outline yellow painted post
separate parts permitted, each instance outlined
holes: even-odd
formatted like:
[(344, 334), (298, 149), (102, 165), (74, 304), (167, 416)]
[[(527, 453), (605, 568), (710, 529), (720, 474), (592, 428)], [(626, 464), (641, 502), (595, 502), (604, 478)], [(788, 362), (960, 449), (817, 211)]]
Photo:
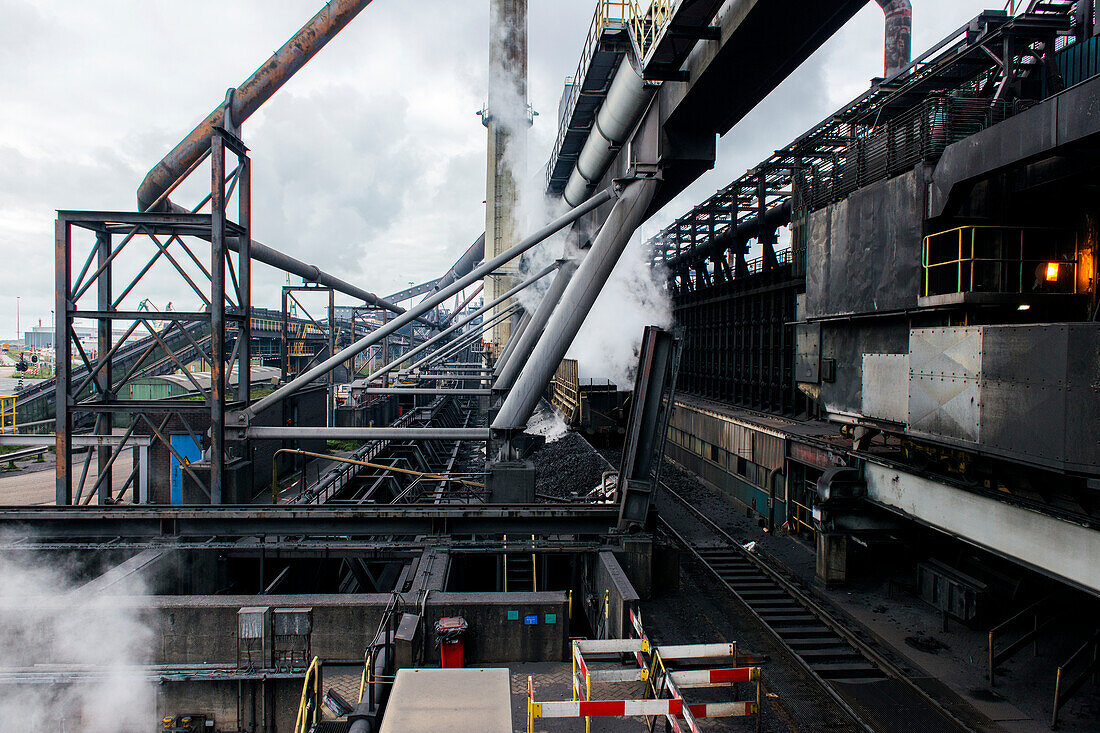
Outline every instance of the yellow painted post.
[(508, 591), (508, 574), (507, 541), (507, 535), (503, 535), (503, 571), (504, 577), (503, 581), (504, 585), (503, 590), (506, 594)]
[(570, 687), (572, 691), (572, 697), (573, 701), (577, 701), (576, 674), (576, 644), (575, 642), (571, 645), (572, 651), (572, 674)]
[(528, 676), (528, 724), (527, 729), (528, 733), (534, 733), (533, 726), (534, 715), (533, 706), (533, 681), (532, 676)]
[(956, 292), (962, 292), (961, 272), (962, 268), (963, 246), (963, 241), (962, 228), (958, 228), (958, 251), (957, 272), (957, 288)]
[(532, 588), (533, 592), (537, 592), (537, 568), (536, 557), (534, 550), (535, 535), (531, 534), (532, 546), (532, 582), (533, 586)]
[[(586, 700), (591, 700), (591, 685), (590, 674), (586, 671), (585, 677), (586, 689)], [(586, 717), (586, 733), (590, 733), (591, 720), (590, 717)]]

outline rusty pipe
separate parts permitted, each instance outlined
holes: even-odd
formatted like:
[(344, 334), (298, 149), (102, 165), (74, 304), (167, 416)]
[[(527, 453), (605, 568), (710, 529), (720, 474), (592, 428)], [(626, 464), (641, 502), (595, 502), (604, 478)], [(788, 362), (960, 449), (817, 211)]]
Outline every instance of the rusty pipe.
[(238, 126), (250, 116), (358, 14), (372, 0), (333, 0), (327, 4), (230, 95), (228, 106), (230, 125), (224, 119), (226, 104), (219, 105), (149, 172), (139, 187), (137, 194), (139, 211), (146, 211), (187, 171), (209, 150), (211, 134), (215, 126)]
[(884, 55), (885, 61), (885, 78), (890, 79), (908, 66), (911, 60), (912, 9), (910, 0), (877, 0), (885, 15)]

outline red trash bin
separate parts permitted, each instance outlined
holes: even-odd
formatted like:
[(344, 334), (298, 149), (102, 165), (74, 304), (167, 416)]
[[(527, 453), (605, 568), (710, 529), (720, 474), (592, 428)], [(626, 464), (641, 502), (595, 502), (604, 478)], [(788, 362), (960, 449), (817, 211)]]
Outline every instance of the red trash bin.
[(464, 664), (464, 637), (468, 624), (463, 617), (445, 617), (439, 619), (434, 626), (440, 645), (441, 668), (462, 668)]

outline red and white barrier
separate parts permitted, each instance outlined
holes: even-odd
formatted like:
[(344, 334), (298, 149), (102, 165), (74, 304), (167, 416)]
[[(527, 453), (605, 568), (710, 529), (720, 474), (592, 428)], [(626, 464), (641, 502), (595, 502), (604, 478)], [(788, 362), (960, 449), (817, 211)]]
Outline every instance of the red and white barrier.
[[(693, 670), (667, 670), (664, 662), (681, 660), (732, 659), (736, 666), (737, 643), (719, 643), (652, 646), (642, 627), (640, 615), (631, 608), (629, 618), (638, 639), (613, 639), (579, 640), (573, 642), (573, 701), (535, 701), (531, 677), (528, 686), (528, 731), (533, 732), (534, 718), (580, 718), (640, 716), (664, 716), (676, 733), (701, 733), (697, 719), (760, 715), (761, 676), (759, 667), (728, 667)], [(756, 700), (713, 703), (687, 703), (680, 690), (732, 685), (744, 682), (756, 682)], [(592, 700), (592, 682), (650, 681), (649, 690), (654, 697), (644, 699)], [(584, 655), (633, 655), (638, 668), (593, 669)]]

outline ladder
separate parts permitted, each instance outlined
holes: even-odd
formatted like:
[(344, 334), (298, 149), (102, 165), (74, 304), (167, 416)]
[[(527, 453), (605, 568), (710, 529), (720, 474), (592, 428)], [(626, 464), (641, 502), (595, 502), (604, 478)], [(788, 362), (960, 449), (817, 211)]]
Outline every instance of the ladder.
[[(506, 534), (503, 538), (503, 592), (537, 592), (538, 588), (537, 579), (537, 563), (535, 553), (508, 553), (508, 538)], [(536, 537), (531, 534), (532, 546)]]

